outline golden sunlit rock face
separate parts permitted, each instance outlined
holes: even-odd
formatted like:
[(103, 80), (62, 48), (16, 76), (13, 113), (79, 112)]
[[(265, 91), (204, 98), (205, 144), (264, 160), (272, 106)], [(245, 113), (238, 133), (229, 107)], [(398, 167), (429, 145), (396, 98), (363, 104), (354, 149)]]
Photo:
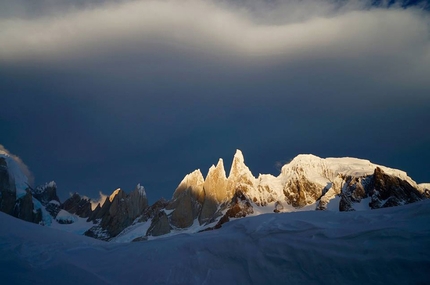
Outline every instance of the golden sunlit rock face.
[(204, 199), (205, 195), (203, 189), (204, 180), (203, 176), (199, 170), (194, 171), (194, 172), (187, 175), (185, 177), (174, 192), (172, 201), (167, 208), (170, 209), (174, 209), (171, 218), (171, 224), (179, 228), (185, 228), (191, 226), (193, 222), (200, 212)]
[(199, 219), (200, 225), (210, 220), (218, 209), (218, 205), (230, 197), (227, 192), (227, 180), (224, 168), (223, 160), (221, 158), (217, 163), (216, 167), (212, 165), (205, 180), (204, 185), (205, 200), (204, 201)]

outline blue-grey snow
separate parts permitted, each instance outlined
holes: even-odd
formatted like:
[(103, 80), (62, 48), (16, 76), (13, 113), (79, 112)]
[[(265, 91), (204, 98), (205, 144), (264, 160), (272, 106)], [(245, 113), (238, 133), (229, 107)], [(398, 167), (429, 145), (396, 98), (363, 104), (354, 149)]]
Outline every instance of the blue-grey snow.
[(412, 204), (369, 211), (342, 212), (324, 211), (315, 211), (268, 214), (234, 220), (224, 225), (221, 229), (193, 234), (183, 234), (156, 240), (128, 243), (109, 243), (22, 221), (0, 212), (0, 273), (2, 284), (221, 284), (331, 284), (427, 284), (430, 279), (430, 199)]

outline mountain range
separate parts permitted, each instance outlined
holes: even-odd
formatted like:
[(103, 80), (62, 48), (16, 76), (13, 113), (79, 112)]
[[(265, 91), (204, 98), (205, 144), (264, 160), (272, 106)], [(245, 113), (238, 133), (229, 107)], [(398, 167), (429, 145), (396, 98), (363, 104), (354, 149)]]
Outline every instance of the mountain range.
[(308, 210), (327, 211), (357, 211), (384, 208), (413, 203), (430, 197), (430, 184), (418, 184), (403, 171), (374, 164), (367, 160), (352, 158), (321, 158), (309, 154), (296, 156), (293, 160), (283, 166), (279, 175), (260, 174), (256, 178), (246, 165), (242, 152), (236, 150), (228, 177), (222, 159), (211, 166), (205, 178), (199, 169), (186, 175), (174, 192), (170, 200), (161, 199), (149, 206), (144, 187), (139, 184), (129, 194), (118, 188), (108, 197), (96, 205), (91, 199), (75, 193), (62, 203), (56, 194), (57, 186), (55, 182), (50, 182), (35, 188), (29, 186), (28, 178), (14, 157), (5, 152), (0, 152), (0, 211), (30, 222), (78, 233), (101, 240), (123, 242), (145, 240), (188, 232), (198, 232), (217, 229), (230, 220), (267, 213), (277, 213)]

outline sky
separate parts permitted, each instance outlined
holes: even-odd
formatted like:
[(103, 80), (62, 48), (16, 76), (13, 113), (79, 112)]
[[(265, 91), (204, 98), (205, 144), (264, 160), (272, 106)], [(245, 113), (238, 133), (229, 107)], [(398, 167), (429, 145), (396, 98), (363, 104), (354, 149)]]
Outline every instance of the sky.
[(73, 191), (96, 199), (101, 191), (107, 195), (119, 187), (130, 192), (138, 182), (144, 186), (151, 203), (162, 197), (169, 199), (184, 176), (199, 167), (205, 175), (210, 166), (223, 157), (227, 172), (236, 149), (241, 149), (253, 174), (264, 173), (278, 174), (282, 165), (302, 153), (311, 153), (323, 157), (356, 157), (406, 171), (417, 183), (430, 182), (430, 5), (428, 1), (406, 1), (399, 3), (391, 1), (241, 0), (160, 0), (156, 1), (0, 0), (0, 144), (22, 159), (34, 176), (35, 185), (56, 180), (60, 198), (64, 201)]

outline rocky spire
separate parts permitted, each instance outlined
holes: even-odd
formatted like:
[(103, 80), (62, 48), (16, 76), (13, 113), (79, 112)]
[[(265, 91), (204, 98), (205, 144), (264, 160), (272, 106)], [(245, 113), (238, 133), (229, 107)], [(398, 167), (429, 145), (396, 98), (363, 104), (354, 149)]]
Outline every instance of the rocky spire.
[(234, 194), (237, 190), (241, 190), (244, 194), (249, 193), (254, 191), (255, 187), (256, 180), (249, 169), (245, 164), (243, 155), (240, 150), (236, 150), (233, 160), (227, 184), (227, 195), (232, 198)]
[(180, 183), (175, 191), (173, 195), (173, 200), (177, 199), (183, 195), (187, 192), (197, 200), (198, 200), (203, 203), (204, 194), (203, 190), (204, 178), (199, 168), (191, 173), (186, 175), (184, 178)]
[(128, 204), (129, 215), (132, 219), (132, 217), (136, 217), (140, 215), (144, 209), (148, 207), (148, 202), (146, 194), (144, 187), (139, 184), (138, 184), (135, 189), (135, 190), (130, 193), (129, 198)]
[(219, 204), (230, 199), (230, 198), (227, 192), (227, 180), (224, 168), (223, 160), (220, 158), (216, 166), (212, 165), (205, 180), (204, 185), (205, 199), (203, 205), (201, 214), (199, 218), (200, 225), (210, 220), (215, 213), (217, 209)]
[(177, 227), (181, 228), (185, 228), (191, 226), (199, 214), (200, 213), (205, 196), (203, 189), (204, 181), (203, 175), (199, 169), (198, 169), (193, 172), (185, 176), (175, 191), (173, 195), (172, 202), (168, 205), (167, 209), (174, 210), (170, 219), (172, 224)]
[(118, 235), (123, 230), (132, 224), (135, 219), (141, 215), (148, 206), (148, 203), (145, 190), (139, 183), (134, 190), (129, 194), (128, 194), (119, 188), (114, 191), (105, 201), (102, 207), (98, 206), (93, 213), (89, 220), (102, 219), (99, 225), (95, 226), (87, 231), (85, 235), (102, 239), (107, 240)]
[(219, 203), (224, 201), (230, 198), (227, 194), (227, 179), (224, 168), (223, 160), (220, 158), (216, 166), (216, 167), (212, 165), (208, 172), (207, 176), (204, 182), (204, 190), (207, 198), (209, 197)]

